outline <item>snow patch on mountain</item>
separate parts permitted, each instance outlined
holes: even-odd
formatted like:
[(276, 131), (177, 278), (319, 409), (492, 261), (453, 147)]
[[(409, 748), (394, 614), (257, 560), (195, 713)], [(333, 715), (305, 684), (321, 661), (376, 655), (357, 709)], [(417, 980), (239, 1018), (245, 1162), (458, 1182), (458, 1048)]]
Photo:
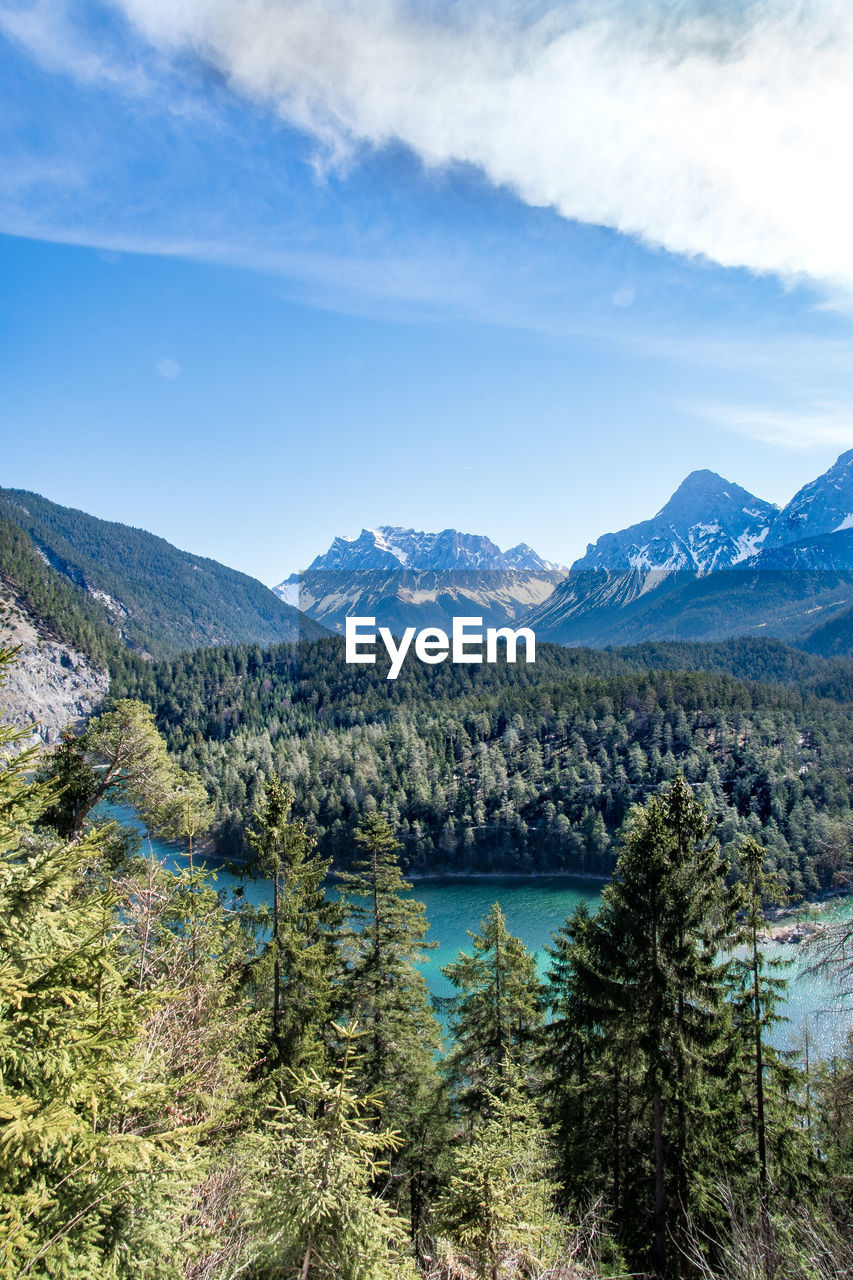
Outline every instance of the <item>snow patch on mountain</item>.
[(616, 533), (605, 534), (587, 548), (587, 553), (573, 564), (572, 572), (603, 569), (674, 572), (687, 570), (699, 574), (730, 567), (752, 555), (765, 540), (779, 510), (709, 470), (692, 472), (655, 517)]
[(853, 527), (849, 521), (853, 521), (853, 449), (841, 454), (827, 472), (802, 487), (781, 512), (768, 540), (768, 547), (777, 547)]
[(443, 625), (456, 614), (482, 615), (492, 625), (511, 621), (544, 601), (569, 570), (543, 559), (524, 542), (504, 552), (486, 536), (449, 529), (434, 533), (394, 526), (364, 528), (357, 537), (336, 537), (326, 553), (319, 556), (301, 573), (291, 575), (273, 589), (277, 595), (333, 629), (342, 631), (346, 615), (377, 616), (393, 628), (413, 623)]

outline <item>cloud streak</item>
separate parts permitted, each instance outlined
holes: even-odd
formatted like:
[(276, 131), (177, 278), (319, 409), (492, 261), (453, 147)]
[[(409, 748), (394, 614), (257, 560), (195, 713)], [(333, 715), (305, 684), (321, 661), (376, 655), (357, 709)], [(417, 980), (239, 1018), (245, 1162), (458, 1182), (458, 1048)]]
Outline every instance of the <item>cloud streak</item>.
[(225, 77), (231, 87), (317, 137), (328, 163), (341, 163), (364, 147), (403, 142), (429, 166), (471, 164), (533, 206), (551, 206), (567, 219), (604, 225), (680, 255), (701, 255), (724, 266), (853, 288), (852, 185), (847, 157), (849, 120), (853, 117), (853, 12), (843, 0), (781, 0), (737, 6), (574, 4), (532, 6), (509, 0), (497, 5), (425, 6), (399, 0), (182, 0), (112, 0), (149, 43), (168, 54), (192, 53)]
[(853, 446), (853, 412), (849, 407), (834, 403), (813, 403), (803, 407), (798, 406), (779, 408), (742, 405), (708, 404), (692, 407), (692, 412), (707, 421), (764, 444), (788, 451), (801, 452), (832, 448), (845, 450)]

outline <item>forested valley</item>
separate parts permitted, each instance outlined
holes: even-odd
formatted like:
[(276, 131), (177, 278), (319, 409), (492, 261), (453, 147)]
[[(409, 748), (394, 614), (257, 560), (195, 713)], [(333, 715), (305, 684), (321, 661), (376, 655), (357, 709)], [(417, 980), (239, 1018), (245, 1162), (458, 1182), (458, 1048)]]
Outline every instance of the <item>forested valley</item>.
[(295, 790), (294, 809), (323, 855), (344, 866), (353, 854), (352, 830), (368, 802), (385, 812), (401, 842), (400, 863), (407, 873), (570, 870), (608, 874), (613, 870), (618, 832), (631, 808), (681, 773), (707, 808), (725, 855), (737, 873), (742, 839), (756, 837), (793, 897), (826, 891), (849, 871), (852, 832), (850, 752), (853, 731), (853, 661), (824, 661), (771, 641), (733, 641), (717, 645), (651, 645), (613, 652), (540, 646), (536, 664), (430, 668), (408, 663), (397, 681), (387, 681), (384, 667), (347, 667), (339, 640), (263, 649), (253, 646), (199, 650), (160, 664), (128, 664), (114, 676), (113, 692), (145, 701), (181, 766), (202, 778), (214, 806), (213, 830), (217, 855), (240, 862), (248, 856), (247, 826), (269, 776), (279, 776)]
[[(846, 861), (848, 710), (781, 685), (741, 684), (725, 674), (618, 671), (619, 657), (548, 654), (538, 671), (483, 671), (463, 685), (447, 670), (432, 688), (354, 685), (327, 656), (328, 646), (297, 657), (231, 649), (188, 658), (138, 679), (143, 700), (122, 696), (39, 760), (0, 727), (0, 1277), (304, 1280), (587, 1280), (634, 1276), (814, 1280), (853, 1274), (853, 1050), (829, 1062), (774, 1048), (772, 1031), (782, 1013), (785, 975), (764, 953), (763, 910), (805, 887), (844, 878)], [(494, 905), (446, 972), (453, 994), (434, 1009), (420, 969), (428, 927), (422, 906), (407, 893), (403, 867), (425, 864), (419, 842), (464, 815), (441, 847), (450, 858), (487, 846), (465, 841), (467, 804), (481, 804), (505, 857), (614, 867), (597, 913), (580, 908), (555, 935), (545, 976)], [(211, 832), (239, 830), (245, 872), (271, 885), (268, 909), (220, 893), (203, 859)], [(183, 842), (186, 868), (172, 872), (148, 852), (145, 840), (104, 813), (103, 801), (132, 806), (146, 833)], [(814, 954), (844, 987), (851, 979), (849, 925), (828, 929)], [(585, 849), (569, 843), (589, 824)], [(535, 813), (544, 840), (530, 844)]]

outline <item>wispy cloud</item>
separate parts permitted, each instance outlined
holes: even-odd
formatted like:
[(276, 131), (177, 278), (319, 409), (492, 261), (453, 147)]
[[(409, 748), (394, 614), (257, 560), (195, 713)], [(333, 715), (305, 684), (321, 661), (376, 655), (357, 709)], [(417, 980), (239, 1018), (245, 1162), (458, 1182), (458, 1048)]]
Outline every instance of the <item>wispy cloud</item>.
[(24, 46), (42, 65), (51, 70), (71, 74), (82, 83), (105, 84), (120, 88), (137, 96), (143, 96), (154, 88), (152, 82), (137, 59), (120, 56), (113, 42), (106, 38), (108, 33), (102, 27), (99, 40), (93, 40), (72, 15), (69, 0), (33, 0), (28, 4), (0, 4), (0, 33)]
[(224, 76), (236, 91), (275, 108), (286, 120), (313, 133), (334, 161), (362, 146), (402, 141), (431, 166), (470, 162), (533, 206), (552, 206), (567, 218), (611, 227), (678, 254), (702, 255), (722, 265), (853, 286), (853, 239), (849, 232), (853, 188), (847, 159), (853, 104), (853, 9), (843, 0), (768, 0), (740, 5), (539, 4), (508, 0), (496, 5), (425, 6), (402, 0), (183, 0), (112, 0), (149, 42), (162, 51), (190, 51)]
[(827, 448), (847, 449), (853, 446), (853, 410), (843, 405), (832, 403), (814, 403), (801, 407), (796, 406), (780, 408), (706, 403), (692, 406), (693, 413), (709, 422), (770, 446), (789, 451), (816, 451)]

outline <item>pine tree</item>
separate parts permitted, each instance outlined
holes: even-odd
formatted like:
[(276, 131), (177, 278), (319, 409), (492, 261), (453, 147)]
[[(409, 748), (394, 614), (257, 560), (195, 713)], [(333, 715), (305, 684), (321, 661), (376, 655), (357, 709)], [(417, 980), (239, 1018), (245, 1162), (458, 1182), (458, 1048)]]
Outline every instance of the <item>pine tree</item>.
[(430, 1190), (435, 1184), (441, 1146), (446, 1136), (446, 1108), (438, 1072), (441, 1037), (423, 974), (417, 966), (429, 946), (424, 904), (406, 896), (411, 887), (400, 871), (397, 850), (401, 847), (385, 817), (374, 811), (367, 814), (356, 832), (356, 840), (366, 854), (347, 873), (337, 872), (337, 884), (345, 896), (350, 928), (343, 936), (346, 966), (340, 999), (348, 1017), (357, 1019), (365, 1031), (365, 1045), (360, 1058), (358, 1081), (382, 1092), (384, 1120), (405, 1136), (392, 1161), (392, 1174), (408, 1201), (414, 1238), (419, 1241)]
[(256, 854), (258, 867), (269, 875), (273, 888), (272, 937), (265, 950), (259, 978), (263, 985), (264, 968), (272, 967), (271, 1048), (273, 1062), (294, 1068), (311, 1065), (322, 1067), (326, 1061), (335, 993), (334, 986), (340, 965), (336, 937), (342, 917), (342, 905), (326, 896), (324, 883), (331, 862), (313, 854), (315, 843), (302, 822), (288, 818), (295, 793), (274, 776), (267, 781), (248, 838)]
[(76, 738), (66, 733), (60, 745), (48, 758), (42, 771), (42, 776), (57, 783), (63, 789), (41, 819), (72, 840), (79, 839), (95, 807), (103, 800), (131, 806), (150, 830), (156, 831), (164, 798), (174, 793), (176, 772), (163, 739), (156, 727), (151, 709), (141, 702), (133, 699), (118, 699), (110, 709), (92, 720), (83, 734)]
[(710, 836), (710, 821), (679, 775), (667, 792), (631, 812), (613, 880), (604, 890), (601, 910), (579, 932), (579, 945), (571, 947), (571, 1006), (580, 1025), (595, 1029), (599, 1045), (630, 1044), (634, 1092), (644, 1115), (638, 1146), (625, 1145), (626, 1167), (620, 1177), (631, 1197), (622, 1194), (624, 1238), (639, 1260), (647, 1250), (659, 1275), (680, 1270), (679, 1255), (669, 1251), (670, 1238), (684, 1236), (688, 1214), (705, 1199), (724, 1153), (716, 1138), (714, 1109), (721, 1096), (728, 1024), (723, 1009), (726, 967), (718, 951), (731, 930), (733, 903), (725, 882), (726, 869)]
[(538, 979), (535, 960), (521, 941), (509, 933), (500, 905), (496, 902), (482, 921), (479, 934), (468, 931), (473, 943), (471, 954), (461, 951), (456, 961), (441, 970), (457, 990), (457, 995), (442, 998), (454, 1041), (447, 1063), (461, 1105), (470, 1111), (478, 1110), (488, 1089), (507, 1077), (511, 1067), (522, 1081), (532, 1072), (537, 1034), (543, 1020), (544, 992)]

